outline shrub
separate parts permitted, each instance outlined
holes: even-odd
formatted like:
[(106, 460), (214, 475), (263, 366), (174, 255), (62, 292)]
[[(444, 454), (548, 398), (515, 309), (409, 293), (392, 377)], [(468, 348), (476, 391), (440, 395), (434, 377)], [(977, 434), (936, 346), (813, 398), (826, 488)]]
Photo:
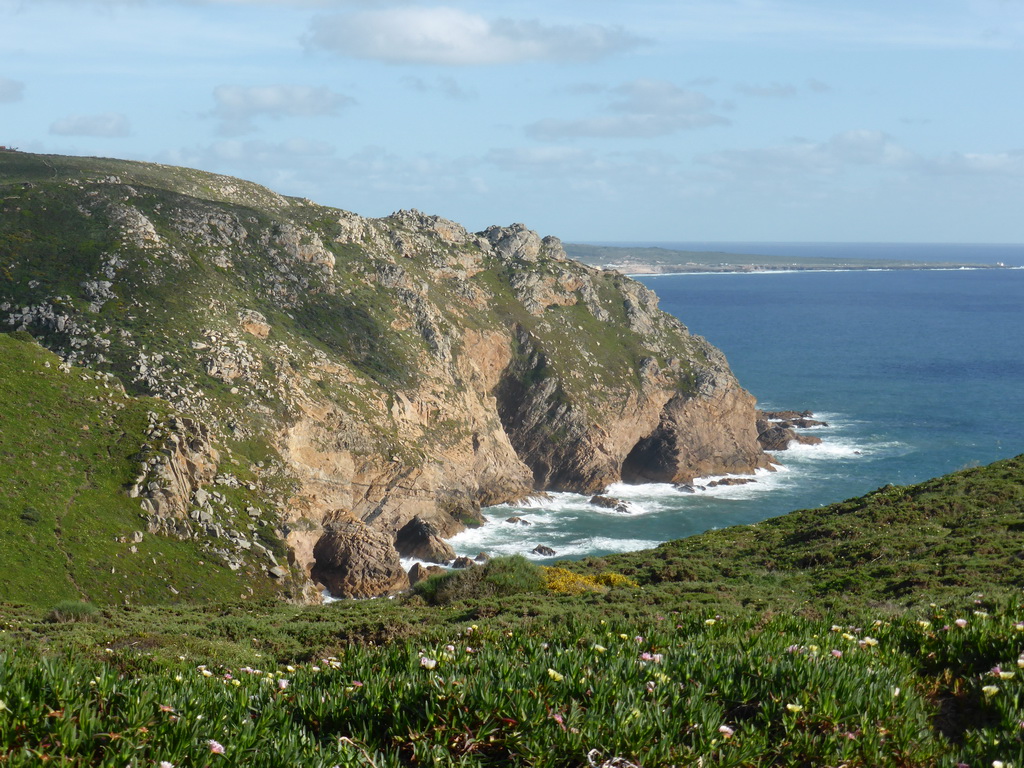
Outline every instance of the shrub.
[(507, 597), (512, 595), (542, 591), (546, 585), (542, 569), (521, 556), (492, 558), (487, 564), (437, 575), (417, 584), (414, 589), (414, 593), (424, 598), (427, 602), (435, 605), (446, 604), (461, 600), (498, 597)]
[(20, 514), (20, 519), (26, 523), (32, 525), (34, 525), (41, 521), (42, 516), (38, 509), (32, 506), (26, 506)]
[(89, 603), (80, 601), (64, 601), (57, 604), (51, 609), (50, 618), (53, 622), (62, 623), (81, 621), (91, 621), (97, 616), (98, 610), (95, 606)]
[(637, 582), (621, 574), (610, 572), (604, 572), (597, 575), (580, 574), (561, 567), (542, 567), (546, 588), (550, 591), (558, 593), (575, 595), (591, 592), (605, 593), (611, 588), (630, 588), (638, 586)]

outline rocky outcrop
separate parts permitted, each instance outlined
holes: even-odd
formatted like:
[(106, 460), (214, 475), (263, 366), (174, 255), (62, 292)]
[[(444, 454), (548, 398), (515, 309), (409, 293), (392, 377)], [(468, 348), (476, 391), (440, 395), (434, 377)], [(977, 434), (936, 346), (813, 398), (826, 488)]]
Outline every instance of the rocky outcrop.
[(329, 524), (315, 545), (313, 553), (315, 560), (311, 575), (313, 579), (325, 585), (333, 596), (344, 597), (365, 598), (402, 591), (410, 586), (408, 575), (401, 564), (391, 536), (388, 532), (370, 527), (359, 521), (346, 521)]
[(211, 483), (217, 471), (219, 453), (211, 444), (209, 428), (188, 418), (173, 417), (163, 422), (156, 413), (150, 411), (147, 437), (157, 444), (148, 443), (142, 446), (138, 475), (128, 490), (128, 496), (140, 499), (142, 511), (146, 517), (148, 530), (153, 533), (159, 532), (185, 538), (192, 536), (194, 532), (188, 513), (197, 497), (199, 507), (203, 507), (207, 494), (201, 486)]
[(789, 411), (769, 412), (762, 412), (758, 411), (756, 425), (758, 433), (758, 442), (764, 451), (784, 451), (793, 443), (808, 445), (816, 445), (822, 442), (821, 438), (811, 435), (804, 435), (795, 431), (795, 428), (807, 428), (827, 426), (827, 422), (811, 419), (812, 413), (808, 411), (802, 412)]

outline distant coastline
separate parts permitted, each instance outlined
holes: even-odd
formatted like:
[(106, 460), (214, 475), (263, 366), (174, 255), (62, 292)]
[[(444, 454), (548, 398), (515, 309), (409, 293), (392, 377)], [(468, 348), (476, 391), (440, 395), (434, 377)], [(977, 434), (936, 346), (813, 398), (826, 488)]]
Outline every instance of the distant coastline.
[(851, 258), (847, 255), (839, 256), (799, 256), (788, 254), (762, 254), (704, 250), (680, 250), (656, 246), (617, 246), (567, 243), (564, 247), (569, 256), (591, 266), (614, 270), (633, 275), (656, 275), (702, 273), (755, 273), (819, 271), (963, 270), (988, 269), (1015, 269), (1022, 268), (1000, 261), (988, 263), (972, 261), (936, 261), (884, 258)]

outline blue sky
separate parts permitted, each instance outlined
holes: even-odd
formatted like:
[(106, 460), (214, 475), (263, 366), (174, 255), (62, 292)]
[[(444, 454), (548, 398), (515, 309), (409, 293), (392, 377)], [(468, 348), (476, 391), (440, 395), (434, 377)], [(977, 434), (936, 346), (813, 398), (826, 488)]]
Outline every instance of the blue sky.
[(0, 0), (0, 144), (35, 152), (118, 157), (190, 166), (255, 180), (279, 191), (375, 217), (411, 207), (459, 221), (472, 230), (518, 221), (570, 241), (821, 241), (1024, 242), (1024, 0), (619, 0), (447, 0)]

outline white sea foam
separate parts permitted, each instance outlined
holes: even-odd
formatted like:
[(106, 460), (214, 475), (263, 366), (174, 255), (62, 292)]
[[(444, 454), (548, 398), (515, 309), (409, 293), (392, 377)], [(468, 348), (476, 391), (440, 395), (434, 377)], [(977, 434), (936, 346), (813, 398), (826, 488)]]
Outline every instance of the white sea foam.
[[(597, 536), (580, 539), (564, 544), (557, 548), (557, 557), (582, 557), (600, 552), (605, 553), (629, 552), (653, 548), (662, 543), (658, 540), (616, 538)], [(542, 556), (530, 553), (525, 554), (532, 559), (547, 559)]]

